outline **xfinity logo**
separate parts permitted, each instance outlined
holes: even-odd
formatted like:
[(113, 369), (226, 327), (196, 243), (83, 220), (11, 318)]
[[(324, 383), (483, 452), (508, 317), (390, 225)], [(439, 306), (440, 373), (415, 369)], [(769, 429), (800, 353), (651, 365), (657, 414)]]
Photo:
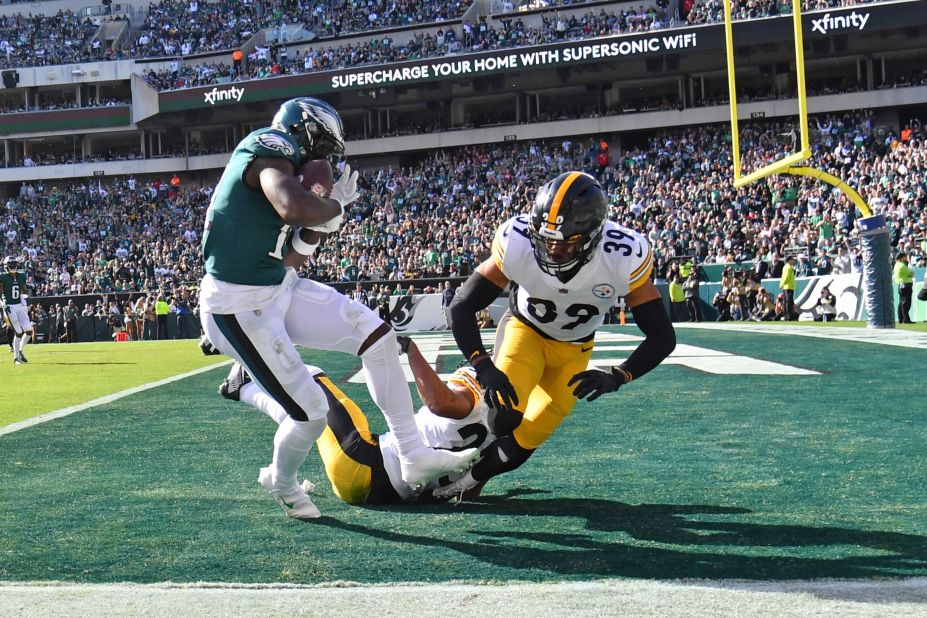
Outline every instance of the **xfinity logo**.
[(854, 11), (850, 14), (833, 17), (829, 12), (819, 19), (812, 19), (812, 31), (816, 31), (825, 36), (829, 30), (849, 28), (853, 27), (859, 30), (863, 30), (870, 16), (869, 13), (862, 14)]
[(234, 86), (224, 90), (219, 90), (218, 88), (214, 88), (210, 91), (204, 92), (205, 102), (213, 106), (216, 102), (223, 101), (233, 101), (240, 102), (245, 90), (244, 88), (239, 88)]

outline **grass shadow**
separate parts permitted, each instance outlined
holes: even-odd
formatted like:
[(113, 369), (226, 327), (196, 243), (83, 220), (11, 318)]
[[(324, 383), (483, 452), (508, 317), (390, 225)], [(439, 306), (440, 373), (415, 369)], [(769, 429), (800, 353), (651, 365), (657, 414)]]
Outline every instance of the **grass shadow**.
[[(927, 536), (836, 527), (764, 524), (730, 520), (732, 516), (750, 515), (749, 509), (714, 505), (630, 504), (609, 500), (577, 498), (518, 498), (525, 493), (516, 491), (504, 496), (492, 496), (453, 507), (439, 504), (424, 508), (433, 512), (451, 508), (473, 517), (474, 522), (492, 521), (478, 516), (539, 518), (535, 531), (469, 529), (465, 538), (422, 537), (327, 519), (322, 524), (398, 543), (408, 543), (458, 551), (487, 563), (525, 571), (525, 579), (533, 579), (530, 573), (541, 571), (568, 577), (625, 577), (649, 579), (708, 578), (712, 579), (769, 580), (893, 577), (927, 575)], [(590, 534), (557, 532), (556, 518), (581, 518)], [(422, 512), (421, 507), (400, 507), (411, 511)], [(544, 525), (544, 518), (555, 518)]]

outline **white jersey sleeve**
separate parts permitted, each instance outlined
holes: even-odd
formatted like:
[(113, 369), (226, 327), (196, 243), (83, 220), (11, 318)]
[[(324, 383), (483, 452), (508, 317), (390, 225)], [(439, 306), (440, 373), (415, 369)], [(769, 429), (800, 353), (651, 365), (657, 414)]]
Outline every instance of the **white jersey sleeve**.
[(488, 422), (488, 408), (482, 397), (482, 392), (476, 379), (474, 370), (470, 366), (457, 370), (447, 382), (463, 386), (475, 395), (475, 403), (470, 413), (462, 419), (456, 419), (440, 416), (423, 406), (415, 417), (417, 426), (426, 446), (458, 451), (470, 448), (482, 448), (493, 440)]
[[(470, 366), (457, 370), (447, 382), (464, 386), (476, 396), (474, 407), (467, 416), (461, 419), (453, 419), (437, 415), (424, 406), (415, 414), (416, 424), (426, 446), (430, 447), (457, 451), (469, 448), (484, 448), (496, 439), (489, 426), (488, 417), (489, 410), (482, 397), (481, 389), (476, 381), (475, 372)], [(416, 491), (401, 480), (400, 468), (395, 441), (391, 433), (380, 436), (379, 442), (385, 469), (394, 487), (403, 500), (415, 500), (422, 492), (428, 492), (437, 487), (437, 481), (433, 481)]]

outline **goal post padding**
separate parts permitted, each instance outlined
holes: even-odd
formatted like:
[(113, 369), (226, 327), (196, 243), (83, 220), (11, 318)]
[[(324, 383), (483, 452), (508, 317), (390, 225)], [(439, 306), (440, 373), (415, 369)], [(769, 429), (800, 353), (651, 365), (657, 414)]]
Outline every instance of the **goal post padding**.
[(863, 263), (865, 304), (867, 311), (867, 321), (869, 329), (886, 329), (895, 327), (893, 287), (890, 248), (890, 239), (884, 215), (879, 214), (858, 220), (861, 234), (860, 238)]

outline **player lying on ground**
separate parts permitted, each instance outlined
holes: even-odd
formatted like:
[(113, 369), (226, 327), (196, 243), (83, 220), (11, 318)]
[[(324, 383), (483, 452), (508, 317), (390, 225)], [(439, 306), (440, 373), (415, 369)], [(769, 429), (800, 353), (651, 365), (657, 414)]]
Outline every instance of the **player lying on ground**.
[[(607, 197), (595, 178), (581, 172), (566, 172), (540, 188), (530, 215), (519, 215), (502, 224), (496, 232), (489, 259), (480, 264), (455, 297), (450, 308), (453, 335), (464, 355), (472, 363), (489, 405), (510, 418), (509, 431), (498, 429), (499, 439), (484, 449), (483, 459), (459, 480), (434, 492), (436, 496), (456, 496), (498, 474), (519, 468), (573, 410), (577, 398), (595, 399), (653, 370), (675, 347), (675, 332), (652, 280), (653, 253), (644, 235), (607, 220)], [(645, 339), (625, 362), (609, 371), (587, 370), (594, 345), (594, 334), (617, 299), (623, 297)], [(509, 312), (500, 323), (494, 362), (484, 348), (474, 314), (491, 303), (511, 281), (514, 285)]]
[[(328, 401), (327, 427), (316, 442), (335, 495), (350, 504), (380, 504), (432, 499), (431, 492), (440, 485), (437, 480), (414, 487), (402, 480), (394, 436), (390, 432), (380, 435), (370, 432), (366, 416), (355, 403), (336, 387), (320, 368), (306, 365), (306, 371), (325, 393)], [(418, 392), (424, 404), (414, 417), (419, 431), (427, 447), (459, 451), (468, 448), (481, 448), (495, 439), (490, 427), (490, 411), (485, 404), (472, 368), (459, 368), (445, 384), (411, 340), (399, 335), (400, 345), (406, 350)], [(249, 404), (279, 423), (287, 418), (286, 411), (257, 384), (252, 381), (239, 363), (235, 363), (218, 390), (223, 397)], [(476, 486), (466, 496), (475, 498), (482, 486)], [(302, 487), (310, 492), (312, 486), (307, 480)]]

